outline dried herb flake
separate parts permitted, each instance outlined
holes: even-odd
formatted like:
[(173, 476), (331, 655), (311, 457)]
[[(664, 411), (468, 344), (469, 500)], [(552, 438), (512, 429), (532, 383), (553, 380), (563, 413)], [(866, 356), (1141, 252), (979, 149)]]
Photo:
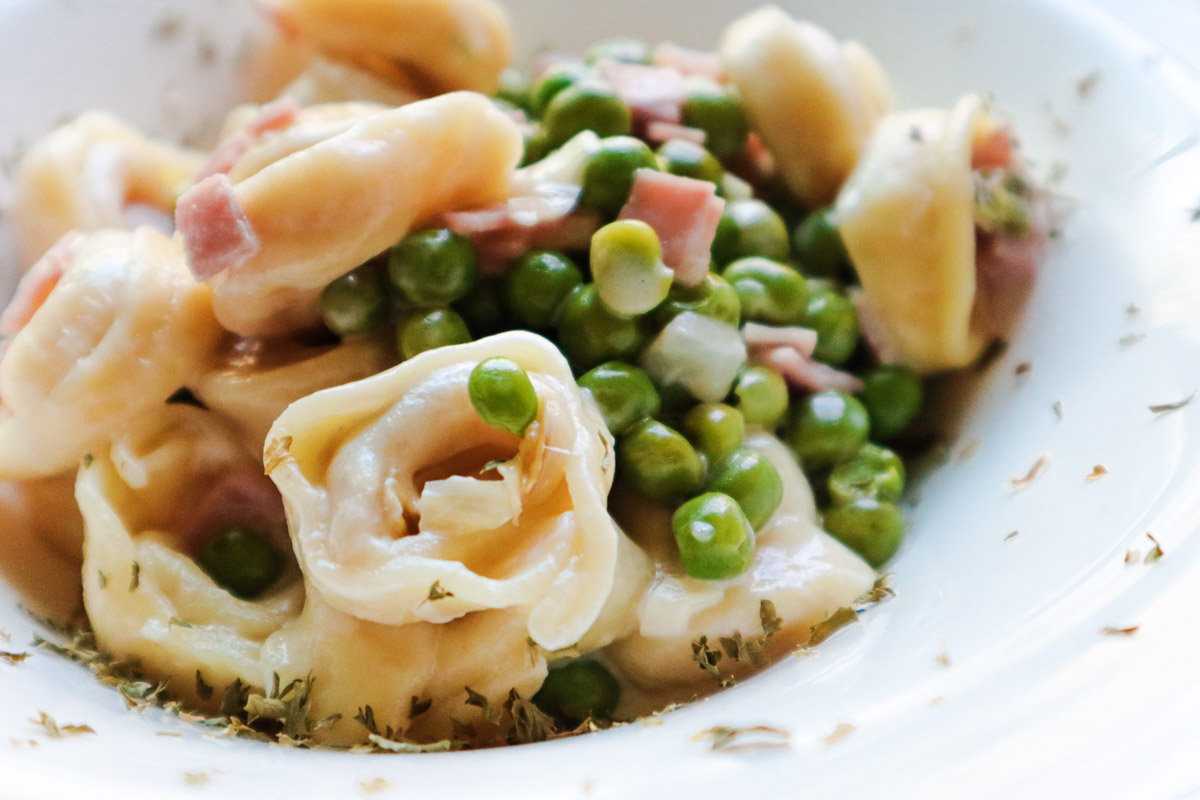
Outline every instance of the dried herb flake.
[(1085, 482), (1092, 483), (1109, 474), (1108, 469), (1102, 465), (1095, 465), (1090, 474), (1085, 477)]
[(717, 726), (700, 731), (693, 737), (693, 741), (706, 741), (713, 752), (742, 752), (756, 750), (771, 750), (790, 747), (791, 732), (785, 729), (764, 725), (756, 725), (744, 727)]
[(1010, 489), (1014, 491), (1025, 488), (1034, 482), (1049, 462), (1051, 457), (1049, 453), (1042, 453), (1024, 476), (1011, 478), (1009, 484)]
[(1195, 399), (1197, 395), (1197, 391), (1193, 391), (1191, 394), (1182, 400), (1149, 406), (1149, 410), (1155, 414), (1160, 414), (1180, 409), (1192, 403)]
[(858, 614), (853, 608), (845, 607), (840, 607), (831, 614), (827, 619), (811, 627), (806, 646), (813, 647), (825, 641), (840, 629), (856, 621)]
[(1123, 627), (1106, 626), (1100, 629), (1100, 634), (1107, 635), (1132, 636), (1139, 630), (1140, 626), (1137, 625), (1127, 627)]

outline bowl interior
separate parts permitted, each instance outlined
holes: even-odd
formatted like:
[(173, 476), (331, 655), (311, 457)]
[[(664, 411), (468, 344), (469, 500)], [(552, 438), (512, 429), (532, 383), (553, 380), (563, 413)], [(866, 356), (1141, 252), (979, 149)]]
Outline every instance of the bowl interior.
[[(804, 784), (859, 795), (875, 790), (1003, 796), (1024, 786), (1103, 789), (1173, 787), (1171, 774), (1123, 767), (1155, 752), (1180, 720), (1164, 719), (1152, 738), (1114, 744), (1142, 708), (1197, 696), (1184, 672), (1160, 670), (1152, 688), (1134, 680), (1140, 666), (1195, 653), (1195, 640), (1171, 634), (1200, 552), (1194, 536), (1200, 503), (1188, 490), (1200, 480), (1200, 407), (1154, 415), (1148, 406), (1184, 398), (1200, 386), (1200, 229), (1189, 212), (1200, 200), (1200, 104), (1189, 69), (1112, 17), (1106, 7), (1065, 0), (921, 0), (799, 0), (780, 4), (870, 47), (890, 74), (905, 105), (947, 105), (969, 90), (986, 90), (1016, 127), (1026, 156), (1067, 212), (1023, 324), (1005, 353), (966, 397), (970, 411), (909, 510), (911, 538), (889, 568), (896, 595), (815, 651), (650, 725), (635, 724), (598, 735), (508, 750), (400, 758), (353, 757), (212, 740), (155, 712), (126, 714), (119, 698), (73, 665), (39, 653), (18, 667), (0, 666), (0, 728), (15, 744), (0, 753), (5, 788), (15, 797), (62, 797), (85, 788), (93, 796), (279, 797), (322, 792), (343, 796), (378, 776), (397, 791), (436, 791), (445, 797), (664, 794)], [(57, 122), (88, 107), (110, 108), (156, 134), (199, 139), (211, 134), (225, 109), (245, 94), (244, 60), (258, 23), (248, 4), (235, 0), (87, 4), (0, 0), (0, 210), (8, 200), (10, 167), (19, 148)], [(522, 50), (577, 49), (604, 35), (634, 35), (711, 49), (725, 24), (756, 3), (706, 0), (683, 4), (626, 0), (584, 4), (509, 0)], [(692, 737), (710, 726), (768, 724), (792, 731), (789, 748), (731, 756), (711, 753)], [(6, 649), (24, 650), (34, 630), (12, 590), (0, 585), (0, 627), (13, 636)], [(88, 723), (98, 734), (28, 747), (38, 709), (65, 723)], [(1149, 551), (1151, 531), (1168, 555), (1156, 564), (1126, 563), (1127, 550)], [(14, 279), (11, 235), (0, 229), (0, 266), (8, 292)], [(1139, 625), (1137, 652), (1127, 637), (1101, 636), (1100, 628)], [(1012, 487), (1045, 453), (1047, 467), (1026, 488)], [(823, 740), (843, 722), (854, 731), (834, 745)], [(183, 773), (200, 771), (210, 779), (190, 786)], [(1100, 480), (1085, 480), (1099, 464), (1108, 471)]]

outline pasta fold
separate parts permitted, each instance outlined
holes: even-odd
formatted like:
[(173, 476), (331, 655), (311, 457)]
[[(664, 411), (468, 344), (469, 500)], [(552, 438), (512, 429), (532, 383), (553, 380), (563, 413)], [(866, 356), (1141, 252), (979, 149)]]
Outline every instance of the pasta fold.
[[(666, 689), (712, 679), (697, 667), (690, 644), (703, 635), (715, 643), (719, 637), (741, 633), (747, 640), (761, 635), (760, 605), (764, 599), (772, 602), (784, 628), (771, 639), (777, 655), (805, 640), (810, 628), (841, 606), (849, 605), (872, 587), (876, 573), (856, 555), (820, 529), (810, 487), (793, 456), (780, 441), (764, 433), (749, 438), (745, 444), (765, 454), (777, 468), (784, 483), (784, 498), (774, 515), (758, 533), (753, 561), (748, 571), (735, 578), (718, 581), (699, 580), (685, 575), (674, 548), (669, 511), (633, 501), (614, 505), (615, 516), (656, 561), (656, 573), (638, 608), (639, 627), (633, 634), (614, 643), (605, 653), (629, 680), (647, 689)], [(721, 662), (722, 671), (737, 675), (750, 671), (745, 664)]]
[[(137, 659), (151, 677), (171, 680), (172, 693), (197, 707), (211, 709), (220, 698), (199, 695), (197, 671), (209, 686), (222, 688), (236, 679), (261, 687), (260, 647), (268, 637), (301, 611), (304, 587), (294, 566), (259, 600), (241, 600), (213, 582), (192, 559), (208, 538), (230, 524), (247, 524), (271, 536), (281, 553), (287, 548), (286, 526), (277, 494), (229, 431), (211, 413), (187, 405), (171, 405), (120, 432), (80, 468), (75, 494), (85, 522), (84, 602), (100, 647), (117, 657)], [(260, 498), (257, 505), (235, 504), (213, 494), (233, 476), (253, 489), (239, 496)]]
[(59, 128), (32, 146), (22, 159), (16, 175), (15, 200), (11, 218), (18, 245), (19, 263), (24, 270), (37, 260), (68, 231), (93, 231), (105, 228), (133, 227), (146, 221), (169, 229), (175, 200), (201, 162), (200, 154), (166, 142), (150, 139), (108, 113), (91, 110)]
[(223, 335), (212, 313), (210, 289), (191, 278), (178, 245), (154, 229), (143, 228), (133, 232), (105, 231), (73, 238), (65, 253), (48, 253), (45, 270), (41, 263), (26, 275), (2, 321), (13, 334), (0, 362), (0, 477), (17, 478), (51, 475), (73, 468), (92, 445), (105, 440), (112, 431), (162, 403), (180, 387), (207, 369)]
[(976, 236), (972, 155), (976, 137), (995, 128), (977, 95), (968, 95), (951, 110), (925, 109), (893, 113), (883, 119), (860, 163), (839, 196), (836, 208), (840, 231), (884, 340), (898, 361), (920, 372), (934, 372), (969, 365), (979, 354), (989, 338), (971, 324), (976, 298)]
[[(614, 585), (622, 535), (609, 516), (605, 505), (614, 470), (612, 439), (592, 401), (577, 387), (564, 357), (550, 342), (527, 332), (508, 332), (472, 343), (429, 351), (373, 378), (314, 394), (291, 405), (270, 430), (266, 452), (267, 470), (286, 500), (296, 551), (312, 590), (340, 611), (363, 620), (396, 626), (421, 621), (444, 623), (480, 609), (511, 609), (521, 615), (531, 640), (550, 651), (578, 643), (593, 626), (605, 628), (626, 609), (605, 607)], [(477, 364), (493, 355), (513, 359), (529, 373), (541, 402), (538, 416), (523, 438), (487, 426), (472, 406), (467, 390), (468, 376)]]
[(753, 127), (776, 160), (782, 178), (797, 198), (810, 208), (830, 203), (853, 169), (873, 127), (893, 103), (890, 84), (880, 65), (866, 49), (854, 42), (840, 43), (827, 31), (811, 23), (794, 19), (776, 6), (765, 6), (736, 20), (725, 33), (720, 48), (722, 63), (731, 83), (737, 87)]

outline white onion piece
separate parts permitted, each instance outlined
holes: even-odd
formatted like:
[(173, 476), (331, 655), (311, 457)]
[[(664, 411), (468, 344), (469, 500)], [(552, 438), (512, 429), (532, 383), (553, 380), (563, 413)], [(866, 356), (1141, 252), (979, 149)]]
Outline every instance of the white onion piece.
[(641, 359), (641, 366), (659, 386), (678, 385), (683, 387), (699, 400), (709, 402), (720, 401), (727, 396), (739, 370), (746, 362), (748, 356), (746, 347), (737, 329), (716, 319), (692, 312), (685, 312), (671, 321), (645, 351)]

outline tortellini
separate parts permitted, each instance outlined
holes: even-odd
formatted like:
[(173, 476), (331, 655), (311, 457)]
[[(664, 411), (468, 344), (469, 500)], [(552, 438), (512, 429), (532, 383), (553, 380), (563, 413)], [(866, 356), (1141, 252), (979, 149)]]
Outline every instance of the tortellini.
[(987, 344), (987, 336), (971, 323), (976, 300), (976, 238), (972, 154), (977, 137), (995, 129), (978, 95), (964, 97), (952, 110), (926, 109), (893, 113), (882, 120), (861, 161), (837, 199), (836, 212), (841, 233), (884, 341), (896, 360), (920, 372), (934, 372), (969, 365)]
[(213, 277), (215, 315), (225, 327), (244, 336), (281, 334), (320, 324), (317, 296), (330, 281), (391, 246), (412, 227), (442, 211), (488, 204), (505, 197), (508, 183), (522, 152), (522, 138), (514, 122), (480, 94), (454, 93), (378, 113), (327, 139), (285, 157), (232, 186), (218, 174), (198, 184), (180, 199), (177, 221), (189, 253), (189, 264), (195, 274)]
[[(266, 467), (287, 502), (294, 545), (311, 590), (339, 611), (363, 620), (396, 626), (421, 621), (444, 622), (485, 609), (510, 609), (519, 614), (533, 642), (551, 651), (576, 644), (595, 625), (608, 626), (600, 617), (614, 586), (622, 535), (605, 508), (614, 469), (612, 439), (592, 402), (576, 385), (565, 359), (553, 344), (531, 333), (509, 332), (468, 344), (429, 351), (372, 378), (314, 394), (291, 405), (272, 426), (266, 449)], [(539, 398), (539, 414), (522, 438), (484, 424), (467, 395), (468, 376), (477, 364), (492, 356), (505, 356), (527, 369)]]
[(161, 225), (168, 225), (176, 198), (201, 162), (201, 156), (192, 151), (148, 138), (106, 112), (89, 111), (36, 143), (25, 155), (17, 172), (12, 222), (17, 238), (21, 267), (29, 267), (69, 230), (93, 231), (105, 228), (135, 227), (138, 222), (157, 217)]
[(385, 79), (372, 72), (348, 62), (317, 56), (308, 64), (303, 73), (284, 89), (284, 94), (294, 98), (303, 106), (352, 101), (367, 101), (392, 106), (399, 106), (421, 99), (422, 95), (398, 81)]
[(839, 43), (824, 28), (794, 19), (775, 6), (766, 6), (739, 19), (725, 33), (721, 46), (722, 62), (732, 84), (737, 87), (753, 127), (777, 162), (781, 177), (799, 200), (811, 208), (829, 204), (852, 171), (876, 122), (893, 105), (889, 80), (873, 57), (856, 42)]
[[(0, 477), (15, 478), (52, 475), (74, 467), (91, 446), (106, 439), (112, 431), (163, 402), (187, 382), (207, 369), (223, 335), (212, 314), (211, 291), (190, 276), (177, 243), (149, 227), (132, 232), (104, 231), (80, 238), (56, 283), (9, 342), (0, 365)], [(37, 266), (25, 278), (41, 282), (45, 277)], [(18, 289), (17, 298), (27, 300), (29, 293)]]
[(75, 469), (63, 474), (21, 481), (0, 481), (0, 573), (8, 583), (20, 593), (23, 603), (36, 613), (59, 619), (69, 618), (78, 612), (82, 601), (79, 581), (83, 544), (83, 521), (74, 499)]
[(508, 19), (501, 6), (491, 0), (274, 0), (271, 4), (282, 27), (315, 44), (322, 52), (367, 66), (383, 75), (410, 79), (428, 86), (430, 94), (455, 90), (494, 91), (501, 71), (508, 65), (510, 56), (510, 35)]
[[(637, 541), (655, 558), (656, 574), (638, 607), (638, 631), (607, 648), (608, 658), (633, 682), (648, 689), (663, 689), (712, 680), (692, 659), (691, 643), (703, 635), (712, 640), (739, 632), (748, 639), (761, 635), (760, 605), (763, 600), (771, 601), (784, 626), (772, 641), (779, 653), (805, 640), (810, 627), (867, 592), (874, 584), (875, 574), (860, 558), (820, 529), (809, 484), (786, 446), (770, 435), (758, 434), (745, 443), (767, 456), (777, 469), (784, 483), (783, 500), (773, 516), (758, 533), (753, 562), (747, 572), (729, 580), (707, 581), (685, 576), (673, 547), (668, 511), (636, 503), (613, 510)], [(735, 675), (748, 670), (745, 664), (723, 664), (721, 670)]]
[[(149, 675), (172, 679), (172, 693), (201, 708), (211, 708), (221, 698), (200, 696), (197, 671), (207, 685), (221, 689), (238, 679), (251, 686), (263, 686), (259, 655), (263, 641), (300, 612), (304, 595), (300, 576), (294, 565), (264, 596), (254, 600), (239, 599), (212, 581), (192, 559), (208, 538), (230, 524), (246, 524), (274, 538), (275, 547), (285, 553), (288, 545), (283, 509), (269, 482), (262, 476), (260, 466), (247, 456), (232, 434), (212, 413), (186, 405), (166, 405), (117, 433), (80, 468), (75, 494), (85, 521), (86, 537), (83, 579), (85, 606), (100, 647), (121, 658), (137, 658)], [(261, 498), (253, 508), (213, 494)], [(235, 481), (250, 484), (250, 490), (228, 487)], [(225, 519), (232, 512), (241, 518)]]

